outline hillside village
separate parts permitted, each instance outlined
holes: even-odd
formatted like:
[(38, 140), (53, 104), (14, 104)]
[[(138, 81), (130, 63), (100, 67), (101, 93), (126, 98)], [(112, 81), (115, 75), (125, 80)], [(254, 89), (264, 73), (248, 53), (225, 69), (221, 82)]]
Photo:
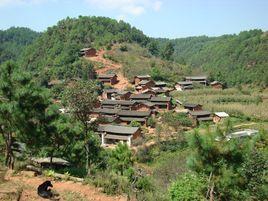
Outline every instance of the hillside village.
[[(184, 39), (158, 39), (148, 37), (134, 27), (124, 22), (104, 17), (80, 17), (63, 20), (43, 33), (36, 33), (26, 29), (13, 28), (4, 34), (4, 45), (0, 47), (0, 200), (42, 201), (39, 187), (48, 182), (45, 191), (52, 200), (136, 201), (223, 200), (266, 200), (268, 193), (267, 189), (268, 105), (267, 70), (267, 33), (260, 30), (253, 30), (220, 37), (191, 37)], [(26, 39), (22, 44), (17, 43), (13, 35), (16, 31)], [(21, 54), (15, 53), (7, 55), (14, 50), (21, 50)]]
[[(223, 84), (218, 81), (209, 82), (207, 76), (186, 76), (183, 81), (178, 81), (175, 86), (168, 86), (167, 82), (159, 81), (154, 81), (150, 75), (135, 75), (132, 80), (127, 83), (123, 86), (117, 87), (117, 83), (120, 81), (116, 72), (111, 72), (111, 68), (105, 65), (103, 69), (109, 69), (109, 72), (105, 72), (97, 73), (97, 79), (104, 87), (99, 98), (99, 102), (91, 114), (88, 120), (91, 124), (93, 120), (102, 119), (97, 130), (97, 131), (101, 140), (101, 145), (107, 147), (110, 145), (115, 145), (120, 142), (124, 142), (131, 146), (133, 140), (141, 137), (143, 132), (140, 126), (147, 128), (154, 129), (155, 125), (150, 125), (150, 120), (157, 117), (158, 113), (161, 113), (169, 111), (186, 114), (190, 118), (194, 125), (198, 125), (204, 122), (210, 122), (219, 123), (230, 116), (224, 111), (214, 112), (203, 110), (201, 104), (195, 103), (183, 102), (170, 96), (170, 93), (175, 90), (180, 91), (194, 90), (194, 86), (199, 85), (209, 88), (223, 90), (224, 88)], [(95, 60), (98, 56), (97, 50), (93, 48), (84, 48), (80, 50), (80, 55), (90, 60)], [(60, 110), (64, 112), (67, 110), (63, 108)], [(244, 131), (245, 135), (246, 135), (248, 131)], [(136, 128), (135, 125), (141, 125)]]

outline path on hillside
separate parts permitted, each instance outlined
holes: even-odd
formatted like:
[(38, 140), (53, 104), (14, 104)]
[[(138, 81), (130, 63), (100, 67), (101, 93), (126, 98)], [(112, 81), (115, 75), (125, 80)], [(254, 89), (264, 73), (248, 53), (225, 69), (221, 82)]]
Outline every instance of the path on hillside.
[[(125, 197), (121, 196), (109, 196), (101, 192), (100, 189), (93, 187), (95, 186), (88, 185), (84, 185), (81, 183), (77, 183), (70, 181), (52, 181), (53, 186), (53, 190), (55, 190), (60, 196), (60, 200), (62, 201), (64, 200), (61, 195), (63, 195), (67, 193), (75, 193), (79, 195), (83, 200), (94, 201), (124, 201), (128, 200)], [(36, 190), (39, 185), (45, 181), (50, 179), (43, 177), (29, 177), (21, 175), (17, 175), (19, 176), (8, 176), (8, 181), (17, 184), (23, 185), (23, 190), (21, 196), (20, 201), (41, 201), (45, 200), (38, 196)]]
[(118, 63), (115, 63), (108, 59), (106, 59), (103, 57), (106, 52), (106, 51), (102, 49), (97, 52), (97, 56), (93, 57), (87, 57), (85, 58), (91, 61), (103, 63), (104, 67), (105, 68), (97, 69), (96, 72), (98, 75), (107, 73), (109, 71), (116, 71), (117, 73), (118, 78), (119, 82), (113, 86), (114, 88), (122, 90), (126, 88), (129, 84), (129, 83), (126, 77), (125, 78), (122, 72), (121, 73), (122, 67), (122, 65)]

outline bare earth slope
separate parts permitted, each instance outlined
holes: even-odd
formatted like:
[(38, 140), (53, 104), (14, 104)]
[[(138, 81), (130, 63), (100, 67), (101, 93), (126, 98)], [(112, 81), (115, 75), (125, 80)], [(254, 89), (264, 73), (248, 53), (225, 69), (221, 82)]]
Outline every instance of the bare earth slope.
[(103, 57), (106, 52), (104, 51), (106, 50), (100, 50), (97, 52), (97, 56), (93, 57), (88, 57), (87, 59), (94, 62), (99, 62), (103, 64), (105, 68), (97, 69), (96, 72), (98, 75), (107, 73), (111, 71), (113, 71), (117, 73), (118, 78), (119, 82), (115, 85), (113, 86), (114, 88), (122, 90), (126, 88), (129, 84), (129, 83), (126, 77), (125, 78), (121, 71), (122, 65), (118, 63), (115, 63), (110, 60), (106, 59)]

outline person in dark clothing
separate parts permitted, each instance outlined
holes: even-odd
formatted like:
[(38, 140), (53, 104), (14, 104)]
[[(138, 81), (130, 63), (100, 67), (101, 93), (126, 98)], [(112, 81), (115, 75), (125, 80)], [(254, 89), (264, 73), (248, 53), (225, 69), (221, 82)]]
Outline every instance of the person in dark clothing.
[(38, 186), (37, 192), (40, 197), (48, 199), (52, 198), (53, 195), (51, 191), (50, 187), (52, 188), (53, 186), (51, 182), (49, 181), (45, 181), (45, 182)]

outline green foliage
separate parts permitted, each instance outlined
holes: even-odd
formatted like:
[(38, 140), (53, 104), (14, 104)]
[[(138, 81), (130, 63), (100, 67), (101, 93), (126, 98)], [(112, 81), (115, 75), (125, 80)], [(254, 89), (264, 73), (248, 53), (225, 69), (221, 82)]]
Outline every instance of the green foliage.
[(126, 45), (122, 45), (121, 44), (120, 49), (122, 52), (127, 52), (128, 51), (128, 47)]
[(162, 114), (162, 121), (166, 124), (175, 128), (176, 129), (178, 129), (183, 126), (192, 126), (192, 122), (188, 116), (184, 113), (176, 113), (170, 112), (166, 112)]
[(168, 42), (165, 46), (161, 53), (162, 58), (168, 60), (170, 60), (172, 56), (174, 53), (174, 46), (172, 42)]
[(0, 123), (1, 127), (0, 132), (6, 143), (6, 165), (12, 169), (14, 166), (14, 155), (11, 147), (13, 144), (14, 140), (19, 140), (27, 144), (29, 148), (33, 148), (32, 152), (36, 151), (40, 144), (44, 133), (43, 130), (43, 125), (45, 122), (45, 112), (50, 103), (47, 91), (37, 85), (33, 82), (29, 73), (20, 71), (16, 63), (8, 62), (0, 66), (0, 94), (1, 98), (0, 103)]
[(172, 184), (169, 190), (170, 199), (173, 201), (178, 201), (195, 200), (197, 201), (206, 200), (204, 196), (203, 197), (204, 191), (205, 187), (206, 189), (206, 184), (203, 178), (199, 176), (192, 173), (187, 173), (178, 178), (178, 180)]
[(243, 84), (257, 84), (263, 86), (268, 86), (268, 71), (266, 69), (268, 61), (267, 52), (268, 33), (260, 30), (251, 30), (249, 31), (244, 31), (237, 35), (225, 35), (218, 37), (208, 37), (204, 36), (170, 40), (159, 39), (160, 45), (162, 47), (171, 42), (174, 44), (174, 58), (177, 62), (189, 64), (193, 72), (199, 69), (208, 73), (211, 79), (217, 80), (227, 84), (228, 86)]
[(147, 125), (153, 128), (156, 126), (156, 119), (152, 117), (149, 117), (147, 121)]
[(188, 141), (192, 152), (191, 156), (189, 157), (188, 164), (192, 169), (201, 174), (205, 174), (211, 178), (209, 186), (210, 190), (214, 191), (217, 198), (221, 200), (231, 200), (246, 199), (250, 196), (252, 200), (262, 200), (263, 197), (267, 196), (267, 189), (263, 186), (267, 185), (267, 180), (262, 178), (267, 177), (267, 149), (263, 149), (263, 147), (267, 146), (267, 136), (263, 137), (268, 133), (262, 133), (251, 139), (246, 138), (242, 139), (232, 139), (228, 141), (221, 140), (220, 142), (215, 141), (216, 134), (209, 131), (204, 135), (199, 134), (196, 130), (191, 136)]
[(124, 176), (120, 176), (116, 174), (113, 172), (106, 171), (104, 172), (103, 172), (96, 174), (94, 179), (92, 182), (96, 187), (100, 187), (102, 188), (104, 193), (106, 193), (110, 195), (115, 195), (119, 194), (128, 193), (129, 191), (130, 186), (128, 178)]
[(115, 149), (113, 150), (112, 151), (109, 160), (109, 165), (115, 173), (119, 173), (120, 175), (124, 175), (128, 170), (132, 168), (133, 162), (134, 162), (133, 159), (132, 153), (127, 144), (119, 143)]
[(131, 121), (129, 125), (132, 127), (141, 127), (141, 123), (137, 121)]
[[(110, 18), (102, 17), (84, 17), (80, 16), (79, 18), (67, 18), (58, 22), (57, 26), (50, 27), (30, 46), (28, 47), (23, 55), (22, 62), (24, 67), (30, 70), (34, 71), (42, 77), (46, 73), (50, 79), (66, 79), (80, 76), (82, 74), (87, 74), (87, 69), (77, 69), (77, 63), (80, 59), (79, 54), (80, 49), (87, 47), (101, 48), (114, 43), (132, 42), (136, 42), (142, 45), (146, 45), (148, 40), (148, 39), (142, 32), (122, 21), (119, 22)], [(85, 70), (85, 72), (76, 72), (79, 70)]]
[(22, 52), (24, 51), (25, 47), (31, 44), (40, 34), (27, 28), (19, 28), (13, 27), (3, 31), (1, 29), (0, 32), (0, 64), (10, 59), (17, 60)]

